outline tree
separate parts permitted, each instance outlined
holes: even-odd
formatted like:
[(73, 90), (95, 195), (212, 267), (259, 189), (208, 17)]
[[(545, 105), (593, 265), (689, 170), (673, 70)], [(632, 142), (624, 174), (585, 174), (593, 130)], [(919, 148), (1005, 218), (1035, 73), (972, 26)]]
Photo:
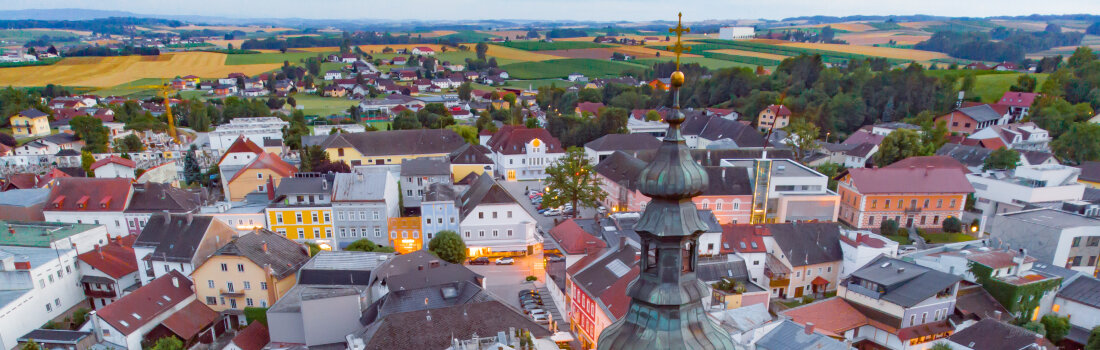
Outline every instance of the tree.
[(466, 125), (460, 125), (456, 124), (447, 126), (446, 128), (451, 130), (462, 137), (467, 143), (475, 145), (479, 143), (478, 129), (474, 126)]
[(953, 348), (945, 343), (937, 343), (931, 347), (931, 350), (953, 350)]
[(459, 264), (463, 263), (467, 257), (467, 249), (465, 244), (460, 236), (455, 231), (444, 230), (437, 233), (429, 242), (429, 251), (441, 259), (450, 263)]
[(24, 350), (41, 350), (41, 348), (39, 344), (33, 339), (30, 339), (19, 349)]
[(1033, 92), (1037, 86), (1037, 79), (1030, 75), (1025, 74), (1018, 77), (1016, 83), (1010, 87), (1010, 91), (1019, 92)]
[(874, 161), (877, 166), (883, 167), (905, 158), (922, 155), (923, 147), (921, 137), (916, 131), (907, 129), (899, 129), (886, 136), (881, 143), (878, 151), (874, 156)]
[(655, 110), (650, 110), (646, 112), (646, 117), (644, 118), (648, 121), (657, 121), (661, 120), (662, 117), (661, 117), (660, 113)]
[(72, 318), (72, 322), (74, 326), (78, 329), (86, 322), (87, 316), (90, 311), (89, 309), (81, 307), (74, 311)]
[(135, 134), (132, 133), (116, 141), (115, 146), (115, 151), (117, 152), (126, 154), (127, 153), (140, 152), (145, 149), (144, 145), (140, 138)]
[(402, 130), (419, 129), (423, 128), (423, 126), (414, 113), (407, 110), (405, 110), (400, 112), (398, 116), (393, 120), (392, 124), (393, 130)]
[(984, 161), (982, 169), (984, 171), (992, 169), (997, 170), (1011, 170), (1016, 168), (1020, 162), (1020, 154), (1017, 150), (1012, 150), (1002, 146), (996, 150), (993, 151)]
[(380, 246), (376, 244), (370, 240), (366, 238), (354, 241), (342, 250), (349, 251), (376, 252), (387, 252), (391, 253), (394, 252), (393, 248), (385, 246)]
[(196, 146), (192, 145), (185, 156), (184, 165), (184, 180), (190, 185), (201, 184), (202, 178), (201, 179), (202, 173), (195, 154)]
[(459, 86), (457, 90), (459, 98), (464, 101), (469, 101), (471, 98), (472, 90), (472, 86), (470, 82), (464, 82)]
[(1087, 343), (1084, 350), (1100, 350), (1100, 326), (1092, 328), (1087, 339)]
[(488, 46), (489, 45), (484, 42), (480, 42), (476, 44), (475, 49), (478, 60), (484, 61), (487, 59), (486, 56), (487, 52), (489, 48)]
[(1046, 335), (1046, 331), (1044, 326), (1042, 323), (1031, 321), (1021, 325), (1021, 327), (1044, 336)]
[(12, 135), (4, 133), (0, 133), (0, 144), (5, 145), (10, 147), (14, 147), (18, 144), (16, 140)]
[(1048, 314), (1043, 316), (1040, 320), (1046, 331), (1046, 336), (1052, 343), (1057, 344), (1064, 339), (1071, 327), (1068, 317), (1060, 317), (1055, 314)]
[(109, 150), (109, 129), (102, 125), (102, 120), (89, 116), (77, 116), (70, 120), (70, 126), (76, 136), (85, 142), (84, 150), (94, 153), (107, 153)]
[(94, 173), (92, 173), (91, 169), (91, 165), (93, 165), (96, 161), (92, 153), (86, 150), (82, 150), (81, 155), (81, 165), (86, 174), (90, 177), (94, 177)]
[(529, 117), (525, 119), (525, 127), (530, 128), (539, 128), (539, 122), (537, 118), (533, 117)]
[(580, 209), (580, 205), (588, 207), (594, 207), (608, 195), (600, 186), (598, 176), (584, 150), (579, 147), (570, 147), (564, 156), (546, 168), (546, 191), (543, 196), (544, 205), (551, 208), (561, 206), (566, 203), (571, 203), (574, 210), (574, 218)]
[(942, 223), (942, 227), (945, 232), (952, 232), (956, 233), (962, 231), (962, 227), (961, 222), (958, 218), (953, 217), (949, 217), (944, 219)]
[(784, 128), (789, 134), (787, 138), (784, 142), (787, 146), (791, 147), (795, 154), (796, 160), (800, 161), (811, 152), (818, 148), (817, 139), (820, 133), (820, 129), (815, 125), (803, 119), (797, 119)]
[(1077, 123), (1071, 126), (1068, 132), (1055, 139), (1051, 144), (1052, 149), (1057, 156), (1065, 161), (1074, 164), (1080, 164), (1086, 161), (1095, 161), (1100, 160), (1100, 141), (1100, 125), (1086, 122), (1084, 123)]
[(880, 223), (880, 234), (889, 236), (896, 235), (899, 227), (897, 222), (891, 218)]
[(150, 348), (150, 350), (184, 350), (183, 343), (179, 338), (173, 336), (169, 336), (167, 337), (161, 338), (156, 341), (155, 345)]
[(923, 148), (922, 155), (932, 155), (947, 142), (950, 135), (950, 131), (946, 125), (946, 121), (934, 122), (930, 113), (924, 111), (918, 115), (918, 119), (923, 116), (927, 116), (928, 122), (922, 125), (921, 139)]

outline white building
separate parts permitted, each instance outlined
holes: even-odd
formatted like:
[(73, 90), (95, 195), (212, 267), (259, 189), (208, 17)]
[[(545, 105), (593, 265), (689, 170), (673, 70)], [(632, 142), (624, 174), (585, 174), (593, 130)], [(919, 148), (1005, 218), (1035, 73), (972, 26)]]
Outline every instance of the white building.
[(880, 255), (892, 257), (897, 257), (899, 243), (895, 241), (869, 231), (859, 231), (840, 229), (840, 246), (843, 253), (843, 258), (842, 267), (838, 276), (841, 280)]
[(79, 269), (82, 277), (80, 281), (85, 295), (91, 300), (92, 308), (96, 309), (106, 306), (135, 289), (141, 286), (138, 267), (132, 248), (128, 247), (118, 238), (113, 238), (109, 243), (85, 252), (77, 256)]
[(0, 349), (15, 349), (17, 344), (16, 339), (53, 319), (62, 315), (86, 299), (80, 286), (80, 273), (76, 268), (76, 251), (72, 249), (60, 249), (33, 247), (0, 246)]
[(214, 252), (232, 240), (237, 232), (225, 224), (208, 216), (198, 216), (191, 214), (178, 215), (165, 213), (152, 216), (141, 233), (135, 240), (133, 247), (136, 260), (140, 263), (139, 270), (143, 285), (148, 283), (153, 279), (178, 271), (188, 276)]
[(1052, 140), (1047, 130), (1040, 128), (1033, 122), (1017, 123), (1001, 125), (996, 125), (977, 131), (966, 138), (977, 140), (985, 140), (994, 139), (998, 140), (1008, 148), (1018, 150), (1050, 152), (1049, 144)]
[(80, 251), (93, 250), (96, 246), (107, 244), (112, 236), (117, 237), (119, 235), (109, 235), (104, 225), (62, 223), (50, 222), (6, 221), (0, 221), (0, 246), (6, 245), (21, 246), (31, 246), (56, 249), (76, 249)]
[(546, 174), (544, 169), (565, 155), (565, 150), (557, 139), (552, 136), (546, 129), (539, 128), (531, 129), (525, 127), (511, 126), (504, 126), (487, 141), (485, 145), (493, 152), (493, 157), (497, 170), (508, 181), (544, 179)]
[(360, 124), (339, 124), (337, 125), (316, 125), (313, 130), (312, 135), (327, 135), (331, 134), (335, 130), (340, 130), (346, 133), (360, 133), (366, 131), (365, 126)]
[(739, 26), (737, 27), (721, 27), (719, 30), (719, 34), (718, 38), (724, 40), (751, 39), (755, 37), (755, 31), (754, 27), (749, 27)]
[(282, 139), (282, 129), (290, 124), (277, 117), (258, 117), (256, 118), (234, 118), (227, 124), (220, 125), (213, 131), (209, 133), (210, 144), (211, 148), (220, 152), (224, 151), (232, 145), (236, 139), (242, 135), (257, 144), (263, 144), (263, 140), (267, 138)]
[(754, 184), (759, 180), (760, 184), (768, 186), (766, 204), (764, 208), (767, 218), (775, 222), (818, 221), (830, 222), (836, 221), (840, 205), (840, 196), (828, 189), (829, 177), (803, 165), (788, 159), (773, 159), (765, 161), (770, 164), (770, 170), (766, 179), (757, 179), (756, 165), (764, 160), (754, 159), (723, 159), (719, 165), (726, 167), (743, 167), (750, 169), (749, 174), (750, 179)]
[(366, 238), (379, 245), (386, 246), (392, 245), (388, 238), (388, 218), (400, 216), (401, 211), (399, 207), (398, 180), (389, 172), (362, 167), (358, 167), (351, 173), (336, 174), (333, 184), (332, 203), (333, 218), (332, 222), (336, 248), (341, 249), (355, 241)]
[(461, 234), (472, 256), (491, 254), (533, 254), (541, 239), (541, 235), (537, 232), (535, 219), (520, 203), (489, 175), (483, 173), (470, 188), (458, 199)]
[[(94, 332), (97, 338), (105, 342), (130, 350), (143, 350), (142, 342), (148, 333), (186, 308), (193, 307), (192, 303), (197, 303), (196, 296), (192, 289), (192, 282), (184, 275), (178, 272), (173, 272), (148, 283), (127, 296), (98, 310), (89, 313), (89, 321), (82, 327), (81, 331)], [(197, 320), (177, 320), (191, 323)], [(199, 303), (198, 307), (207, 307)]]
[(430, 185), (436, 183), (453, 183), (451, 176), (451, 167), (447, 158), (435, 158), (424, 157), (405, 160), (401, 164), (400, 182), (404, 207), (409, 208), (419, 208), (424, 194)]
[(1052, 308), (1052, 312), (1057, 315), (1068, 318), (1073, 329), (1070, 330), (1070, 340), (1080, 343), (1087, 342), (1087, 336), (1090, 330), (1100, 325), (1100, 300), (1098, 300), (1096, 291), (1100, 288), (1100, 280), (1087, 276), (1080, 276), (1068, 282), (1064, 282), (1062, 289), (1055, 294)]
[[(1087, 185), (1077, 181), (1081, 171), (1079, 168), (1060, 165), (1036, 165), (1032, 166), (1020, 166), (1010, 171), (995, 171), (966, 174), (967, 178), (974, 188), (976, 201), (974, 208), (983, 212), (982, 225), (984, 226), (991, 217), (998, 214), (1022, 210), (1029, 204), (1050, 202), (1077, 201), (1081, 200)], [(980, 232), (985, 232), (984, 227)]]
[(1100, 255), (1100, 220), (1085, 216), (1053, 209), (1042, 208), (1011, 213), (999, 214), (993, 217), (990, 240), (1017, 249), (1026, 249), (1028, 255), (1036, 258), (1038, 263), (1059, 266), (1092, 276), (1098, 266), (1096, 257)]
[(203, 215), (211, 216), (236, 230), (238, 234), (246, 234), (260, 228), (268, 228), (264, 210), (269, 202), (264, 201), (260, 202), (216, 202), (212, 205), (200, 208), (200, 213)]
[(120, 178), (135, 179), (136, 162), (116, 156), (110, 156), (110, 157), (97, 161), (91, 165), (90, 169), (94, 172), (96, 178)]
[(50, 196), (43, 211), (45, 221), (104, 225), (109, 234), (117, 236), (129, 234), (124, 212), (128, 207), (133, 192), (130, 179), (122, 178), (57, 178), (51, 190)]

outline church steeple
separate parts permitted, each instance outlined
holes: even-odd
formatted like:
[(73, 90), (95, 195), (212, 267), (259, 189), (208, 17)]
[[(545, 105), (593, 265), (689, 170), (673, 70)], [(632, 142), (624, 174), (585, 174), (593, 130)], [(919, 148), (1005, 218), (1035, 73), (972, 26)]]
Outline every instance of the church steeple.
[(731, 337), (708, 317), (702, 304), (702, 299), (709, 294), (707, 286), (696, 277), (698, 250), (698, 237), (708, 227), (699, 217), (692, 198), (698, 195), (708, 186), (707, 172), (692, 158), (679, 127), (685, 119), (679, 105), (679, 90), (686, 80), (679, 68), (681, 52), (691, 49), (682, 45), (681, 35), (691, 31), (678, 21), (677, 27), (669, 30), (677, 35), (677, 42), (668, 49), (676, 53), (677, 70), (670, 77), (674, 111), (666, 116), (669, 129), (652, 162), (641, 171), (638, 181), (640, 192), (652, 199), (635, 227), (641, 238), (640, 276), (630, 285), (627, 294), (633, 299), (626, 315), (602, 331), (597, 344), (600, 349), (734, 349)]

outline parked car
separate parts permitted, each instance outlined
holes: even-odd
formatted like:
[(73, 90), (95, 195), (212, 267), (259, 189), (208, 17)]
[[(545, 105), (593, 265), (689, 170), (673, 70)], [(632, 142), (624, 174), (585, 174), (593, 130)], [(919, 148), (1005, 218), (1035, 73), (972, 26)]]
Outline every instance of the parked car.
[(559, 216), (562, 214), (561, 210), (557, 209), (549, 209), (542, 213), (545, 216)]
[(498, 258), (495, 262), (496, 265), (510, 265), (514, 264), (514, 259), (510, 257), (501, 257), (503, 258)]
[(546, 254), (544, 259), (548, 262), (552, 262), (565, 261), (565, 257), (561, 255), (557, 254)]
[(525, 312), (528, 312), (532, 310), (540, 309), (544, 306), (540, 303), (525, 303), (521, 305), (523, 306), (522, 307)]
[(537, 295), (539, 294), (537, 290), (533, 289), (526, 289), (519, 291), (518, 295), (519, 294), (521, 296), (526, 294), (527, 295)]
[(532, 309), (525, 309), (524, 312), (530, 315), (546, 314), (546, 310), (539, 308), (534, 308)]
[(601, 214), (603, 214), (607, 213), (607, 208), (603, 206), (599, 206), (597, 209), (597, 212)]
[(544, 314), (533, 316), (532, 315), (532, 319), (535, 323), (540, 324), (549, 324), (549, 319), (548, 315)]
[(542, 305), (542, 301), (540, 297), (536, 297), (522, 298), (522, 296), (519, 300), (522, 306), (523, 305), (534, 304), (538, 305)]
[(470, 265), (486, 265), (490, 264), (490, 259), (487, 257), (476, 257), (478, 258), (471, 259), (469, 262)]

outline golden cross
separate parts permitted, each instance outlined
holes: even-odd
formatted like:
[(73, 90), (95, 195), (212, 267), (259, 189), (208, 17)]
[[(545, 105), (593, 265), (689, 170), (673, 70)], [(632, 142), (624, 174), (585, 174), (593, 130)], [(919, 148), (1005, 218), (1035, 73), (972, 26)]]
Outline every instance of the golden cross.
[(682, 13), (678, 13), (678, 23), (677, 27), (668, 29), (670, 33), (676, 33), (677, 37), (677, 42), (671, 46), (667, 46), (667, 50), (674, 52), (676, 56), (676, 66), (677, 72), (680, 68), (680, 58), (681, 54), (685, 51), (690, 51), (691, 47), (682, 45), (681, 41), (681, 37), (683, 33), (690, 33), (690, 28), (684, 27), (682, 25)]

